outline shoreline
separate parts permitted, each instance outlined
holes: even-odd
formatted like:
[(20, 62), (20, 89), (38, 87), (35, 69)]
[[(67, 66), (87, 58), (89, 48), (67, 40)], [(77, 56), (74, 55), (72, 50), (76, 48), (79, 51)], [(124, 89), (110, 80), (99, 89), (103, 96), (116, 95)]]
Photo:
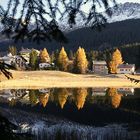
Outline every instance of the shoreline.
[[(140, 88), (140, 84), (139, 82), (136, 86), (135, 84), (130, 82), (124, 75), (105, 75), (85, 74), (86, 75), (78, 74), (74, 74), (65, 72), (57, 71), (11, 71), (13, 74), (14, 79), (7, 80), (7, 79), (3, 77), (1, 82), (0, 83), (0, 89), (32, 89), (51, 88), (76, 88), (81, 87), (86, 88), (97, 87), (101, 88), (112, 87), (125, 87), (132, 88), (130, 87), (136, 88)], [(134, 78), (140, 79), (140, 76), (134, 76), (136, 77)], [(132, 77), (134, 77), (133, 75), (129, 75)]]

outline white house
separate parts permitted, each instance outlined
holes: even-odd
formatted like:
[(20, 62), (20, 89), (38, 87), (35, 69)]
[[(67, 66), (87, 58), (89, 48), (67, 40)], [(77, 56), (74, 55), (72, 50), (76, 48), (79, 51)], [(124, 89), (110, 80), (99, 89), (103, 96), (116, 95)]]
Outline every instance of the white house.
[(52, 67), (53, 66), (49, 63), (40, 63), (39, 65), (39, 69), (44, 69)]
[(108, 74), (108, 70), (106, 61), (93, 61), (93, 66), (92, 71), (97, 74)]
[[(30, 54), (32, 50), (27, 48), (22, 48), (20, 52), (19, 51), (20, 56), (24, 57), (23, 58), (27, 60), (27, 62), (25, 63), (29, 64), (29, 60)], [(37, 53), (38, 57), (39, 55), (40, 51), (39, 51), (35, 49), (34, 49)]]
[(27, 61), (24, 57), (16, 55), (15, 58), (15, 63), (18, 67), (22, 69), (26, 69), (27, 63), (26, 65)]
[(12, 56), (11, 52), (10, 54), (9, 52), (6, 56), (0, 57), (0, 61), (2, 62), (6, 62), (5, 63), (10, 65), (15, 62), (15, 56)]
[(117, 73), (120, 74), (131, 74), (135, 73), (135, 64), (120, 64), (117, 68)]

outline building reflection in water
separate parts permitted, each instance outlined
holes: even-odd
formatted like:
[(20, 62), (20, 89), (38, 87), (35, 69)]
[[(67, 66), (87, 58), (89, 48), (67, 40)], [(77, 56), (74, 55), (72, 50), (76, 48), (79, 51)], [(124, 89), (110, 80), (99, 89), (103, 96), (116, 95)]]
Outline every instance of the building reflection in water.
[(71, 103), (74, 103), (75, 104), (77, 109), (79, 110), (83, 108), (85, 103), (96, 104), (106, 104), (114, 108), (118, 108), (121, 104), (121, 102), (122, 98), (128, 95), (134, 95), (134, 89), (132, 88), (87, 88), (56, 88), (54, 89), (50, 89), (30, 90), (23, 89), (15, 90), (1, 90), (0, 93), (0, 102), (4, 102), (9, 103), (10, 106), (12, 106), (16, 105), (17, 102), (20, 102), (22, 104), (30, 104), (31, 106), (40, 105), (43, 107), (46, 107), (49, 101), (50, 102), (57, 104), (56, 105), (60, 106), (61, 109), (63, 109), (67, 103), (73, 104)]

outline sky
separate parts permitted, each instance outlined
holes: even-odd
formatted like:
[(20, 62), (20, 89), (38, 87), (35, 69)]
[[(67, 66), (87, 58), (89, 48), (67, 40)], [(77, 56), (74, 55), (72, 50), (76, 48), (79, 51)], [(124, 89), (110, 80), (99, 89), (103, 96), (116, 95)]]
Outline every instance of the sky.
[[(118, 4), (119, 3), (132, 2), (140, 3), (140, 0), (116, 0)], [(0, 5), (6, 6), (7, 2), (8, 1), (10, 0), (0, 0)]]

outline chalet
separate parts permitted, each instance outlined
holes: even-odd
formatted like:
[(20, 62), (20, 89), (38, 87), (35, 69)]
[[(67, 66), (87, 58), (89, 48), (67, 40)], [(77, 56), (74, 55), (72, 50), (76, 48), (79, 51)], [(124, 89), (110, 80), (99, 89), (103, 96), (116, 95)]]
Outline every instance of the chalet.
[(27, 64), (27, 60), (21, 56), (20, 55), (16, 55), (14, 56), (10, 53), (9, 52), (6, 56), (0, 57), (0, 61), (10, 65), (15, 65), (19, 68), (22, 69), (26, 69), (26, 64), (27, 66), (26, 62)]
[(15, 62), (15, 57), (11, 55), (13, 54), (9, 53), (8, 54), (2, 57), (0, 57), (0, 61), (10, 65)]
[[(22, 48), (20, 52), (19, 51), (20, 56), (22, 56), (26, 61), (27, 59), (27, 62), (25, 62), (29, 64), (29, 60), (30, 54), (32, 50), (27, 48)], [(34, 49), (37, 53), (39, 57), (39, 55), (40, 51), (39, 51), (35, 49)]]
[(28, 64), (26, 59), (24, 57), (20, 56), (16, 55), (18, 56), (15, 56), (15, 64), (16, 64), (18, 68), (25, 70), (27, 65)]
[(108, 74), (108, 72), (107, 63), (104, 61), (93, 61), (93, 66), (92, 71), (96, 74)]
[(19, 50), (19, 54), (24, 56), (25, 55), (29, 55), (31, 53), (31, 49), (26, 48), (22, 48), (20, 52)]
[(54, 67), (54, 63), (50, 64), (52, 63), (46, 63), (48, 62), (44, 63), (40, 63), (39, 65), (39, 69), (45, 69), (49, 68)]
[(135, 72), (135, 64), (122, 64), (118, 66), (117, 69), (117, 73), (120, 74), (134, 74)]

